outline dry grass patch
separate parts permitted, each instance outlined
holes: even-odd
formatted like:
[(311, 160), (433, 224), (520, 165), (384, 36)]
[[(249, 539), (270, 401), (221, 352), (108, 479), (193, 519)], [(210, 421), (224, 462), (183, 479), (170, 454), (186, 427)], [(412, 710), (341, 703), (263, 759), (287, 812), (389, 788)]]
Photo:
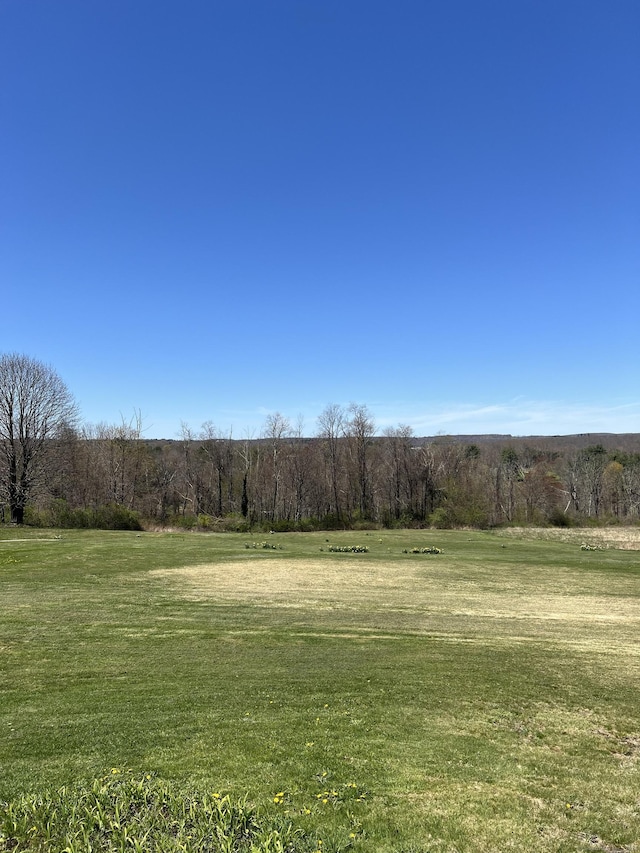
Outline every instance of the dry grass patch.
[(613, 527), (579, 528), (568, 529), (564, 528), (514, 528), (502, 529), (496, 532), (497, 536), (507, 539), (537, 539), (574, 544), (579, 547), (582, 543), (592, 543), (605, 547), (623, 550), (640, 550), (640, 527)]
[(358, 602), (366, 601), (371, 602), (388, 600), (390, 594), (397, 598), (409, 582), (417, 580), (416, 571), (409, 566), (405, 571), (394, 564), (392, 572), (379, 562), (363, 562), (359, 557), (357, 561), (344, 558), (335, 561), (273, 558), (260, 560), (255, 558), (153, 571), (151, 575), (178, 585), (184, 595), (191, 598), (219, 598), (282, 605), (293, 604), (297, 606), (329, 604), (349, 607), (349, 599), (344, 596), (350, 591), (356, 593)]
[[(333, 626), (337, 632), (359, 628), (361, 632), (372, 632), (371, 613), (376, 613), (375, 635), (422, 634), (471, 638), (486, 637), (493, 641), (535, 639), (574, 645), (598, 651), (615, 648), (635, 658), (640, 656), (637, 638), (640, 627), (640, 600), (622, 595), (603, 595), (601, 585), (592, 593), (582, 573), (564, 570), (561, 580), (542, 570), (536, 577), (519, 577), (495, 583), (482, 566), (460, 573), (451, 560), (427, 566), (408, 560), (389, 563), (363, 560), (295, 559), (275, 557), (267, 559), (245, 559), (152, 571), (151, 576), (170, 585), (174, 593), (191, 600), (248, 604), (277, 609), (297, 608), (314, 613), (333, 611), (346, 615)], [(346, 614), (352, 613), (347, 624)]]

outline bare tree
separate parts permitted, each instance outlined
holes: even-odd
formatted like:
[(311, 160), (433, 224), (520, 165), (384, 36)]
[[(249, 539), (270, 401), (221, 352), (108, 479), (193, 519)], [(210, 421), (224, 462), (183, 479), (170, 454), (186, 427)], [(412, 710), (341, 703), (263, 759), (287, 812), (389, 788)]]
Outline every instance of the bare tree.
[(284, 448), (283, 440), (291, 435), (291, 426), (289, 420), (277, 411), (267, 416), (263, 432), (263, 436), (270, 446), (270, 451), (272, 494), (267, 514), (271, 520), (275, 520), (277, 516), (278, 501), (280, 497), (283, 461), (282, 457)]
[(340, 437), (343, 435), (346, 417), (341, 407), (336, 404), (329, 404), (318, 417), (318, 434), (324, 447), (329, 476), (331, 496), (329, 503), (329, 508), (340, 522), (342, 519), (342, 514), (339, 485), (339, 480), (341, 468)]
[(143, 428), (142, 416), (140, 410), (135, 410), (128, 422), (122, 415), (120, 424), (106, 424), (102, 423), (91, 429), (94, 439), (93, 445), (95, 470), (102, 483), (102, 500), (107, 503), (111, 503), (135, 509), (142, 475), (144, 458), (146, 451), (142, 440)]
[(503, 449), (501, 455), (501, 463), (499, 471), (502, 479), (506, 480), (506, 489), (499, 496), (499, 502), (505, 517), (508, 522), (513, 522), (516, 504), (516, 483), (522, 481), (523, 477), (523, 473), (518, 454), (514, 447), (508, 446)]
[(189, 506), (195, 515), (199, 515), (202, 510), (203, 485), (201, 467), (198, 461), (196, 450), (197, 446), (195, 433), (186, 423), (181, 422), (181, 431), (182, 463), (177, 485), (177, 489), (181, 502), (181, 515), (185, 515)]
[(74, 424), (77, 419), (77, 407), (69, 390), (55, 371), (50, 367), (27, 356), (13, 353), (0, 356), (0, 487), (3, 499), (9, 503), (12, 522), (22, 524), (27, 503), (37, 490), (42, 480), (49, 440), (54, 438), (65, 428)]
[(211, 494), (208, 511), (218, 517), (222, 517), (227, 512), (232, 511), (233, 505), (233, 462), (232, 435), (225, 437), (210, 420), (203, 424), (199, 435), (200, 453), (209, 472), (209, 489)]
[(345, 423), (344, 429), (355, 466), (358, 496), (358, 507), (361, 518), (369, 518), (373, 511), (373, 492), (369, 462), (369, 451), (375, 431), (375, 423), (366, 405), (351, 403), (348, 408), (349, 419)]
[(412, 476), (412, 444), (413, 432), (411, 427), (402, 424), (395, 428), (390, 427), (384, 430), (384, 466), (386, 470), (387, 502), (386, 515), (387, 520), (399, 520), (403, 512), (412, 511), (414, 494), (414, 480)]
[(600, 516), (604, 485), (603, 478), (604, 471), (607, 463), (607, 452), (601, 443), (597, 445), (586, 447), (577, 454), (582, 483), (587, 504), (587, 514), (590, 518), (593, 515)]

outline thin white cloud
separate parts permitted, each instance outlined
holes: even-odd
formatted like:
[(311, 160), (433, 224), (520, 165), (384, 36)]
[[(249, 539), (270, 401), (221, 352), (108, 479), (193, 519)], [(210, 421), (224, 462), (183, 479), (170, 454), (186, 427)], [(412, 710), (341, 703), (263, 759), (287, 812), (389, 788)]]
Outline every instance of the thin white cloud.
[[(375, 401), (366, 404), (374, 419), (377, 433), (382, 434), (386, 428), (403, 424), (411, 427), (416, 436), (431, 436), (439, 434), (464, 435), (509, 434), (515, 436), (538, 435), (566, 435), (584, 433), (640, 433), (640, 401), (627, 401), (598, 405), (577, 403), (558, 400), (533, 400), (520, 397), (506, 401), (498, 402), (460, 403), (442, 401), (418, 405), (414, 402), (400, 401), (387, 402)], [(205, 421), (213, 421), (220, 431), (235, 438), (258, 437), (268, 415), (280, 411), (295, 428), (302, 417), (304, 435), (312, 436), (316, 433), (318, 416), (326, 406), (313, 403), (271, 409), (263, 406), (243, 409), (220, 409), (209, 412), (193, 413), (185, 422), (197, 431)], [(180, 422), (162, 418), (145, 418), (145, 435), (160, 438), (174, 438), (180, 435)], [(348, 404), (340, 403), (346, 410)]]
[(518, 398), (507, 402), (484, 404), (450, 404), (442, 403), (426, 406), (420, 411), (414, 404), (407, 406), (402, 405), (373, 407), (380, 430), (401, 423), (411, 426), (417, 435), (432, 435), (440, 433), (461, 434), (554, 435), (597, 432), (624, 433), (640, 432), (640, 401), (605, 405), (570, 403), (563, 401), (540, 401)]

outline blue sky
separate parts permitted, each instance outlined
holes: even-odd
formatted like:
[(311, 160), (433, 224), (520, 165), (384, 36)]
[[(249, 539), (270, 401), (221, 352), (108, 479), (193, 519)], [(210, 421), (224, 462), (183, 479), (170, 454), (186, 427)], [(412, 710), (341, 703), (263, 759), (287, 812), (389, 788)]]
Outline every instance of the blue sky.
[(558, 434), (580, 432), (640, 432), (640, 49), (640, 4), (635, 0), (58, 0), (0, 0), (0, 278), (3, 296), (0, 352), (24, 353), (54, 366), (77, 399), (86, 423), (118, 423), (139, 410), (148, 437), (177, 437), (182, 421), (197, 430), (205, 420), (238, 437), (259, 433), (268, 414), (278, 411), (313, 435), (317, 416), (330, 403), (367, 405), (380, 430), (403, 423), (419, 434), (464, 433)]

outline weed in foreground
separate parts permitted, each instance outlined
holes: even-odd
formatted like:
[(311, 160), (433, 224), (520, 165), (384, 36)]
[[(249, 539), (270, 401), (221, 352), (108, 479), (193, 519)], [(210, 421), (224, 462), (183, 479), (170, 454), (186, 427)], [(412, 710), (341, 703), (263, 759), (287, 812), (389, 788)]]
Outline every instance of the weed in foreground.
[(317, 849), (317, 839), (276, 818), (265, 820), (244, 800), (232, 801), (218, 792), (207, 792), (178, 788), (149, 774), (137, 777), (114, 768), (109, 775), (88, 784), (21, 796), (10, 802), (0, 804), (0, 850), (15, 853), (55, 850), (65, 853), (144, 851), (201, 853), (215, 851), (222, 853), (302, 853)]

